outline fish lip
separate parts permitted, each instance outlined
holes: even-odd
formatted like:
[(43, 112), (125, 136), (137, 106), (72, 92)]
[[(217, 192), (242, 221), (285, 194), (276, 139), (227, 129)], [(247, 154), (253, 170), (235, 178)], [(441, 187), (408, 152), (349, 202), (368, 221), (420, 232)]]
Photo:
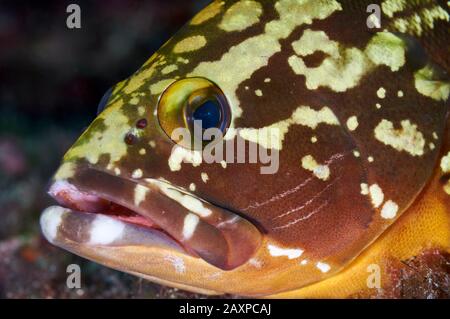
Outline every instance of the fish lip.
[[(91, 213), (102, 213), (106, 203), (111, 202), (126, 208), (150, 221), (158, 226), (185, 250), (184, 254), (200, 257), (212, 265), (224, 270), (231, 270), (243, 264), (255, 254), (262, 241), (262, 234), (254, 224), (237, 214), (207, 201), (165, 180), (153, 178), (141, 179), (132, 179), (114, 175), (109, 172), (93, 167), (80, 165), (73, 176), (65, 180), (54, 180), (49, 189), (49, 193), (59, 204), (75, 211)], [(145, 201), (139, 202), (136, 195), (139, 188), (143, 189)]]

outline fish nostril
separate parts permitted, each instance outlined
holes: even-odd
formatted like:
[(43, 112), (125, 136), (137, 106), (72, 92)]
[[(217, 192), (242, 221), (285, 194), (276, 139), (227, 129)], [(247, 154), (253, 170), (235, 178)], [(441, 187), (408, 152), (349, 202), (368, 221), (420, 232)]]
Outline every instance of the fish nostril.
[(141, 129), (145, 129), (143, 128), (147, 127), (148, 123), (146, 119), (142, 119), (138, 120), (136, 124), (136, 128)]
[(135, 144), (137, 141), (137, 137), (132, 133), (127, 133), (124, 138), (124, 140), (126, 144), (131, 145)]

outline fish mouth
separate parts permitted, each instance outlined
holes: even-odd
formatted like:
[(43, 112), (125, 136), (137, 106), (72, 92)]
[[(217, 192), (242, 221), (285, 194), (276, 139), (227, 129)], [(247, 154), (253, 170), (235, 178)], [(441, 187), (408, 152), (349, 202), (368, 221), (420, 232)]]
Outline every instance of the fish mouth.
[(182, 188), (161, 179), (127, 179), (90, 167), (77, 168), (76, 175), (66, 180), (55, 180), (50, 187), (49, 193), (60, 206), (51, 206), (42, 213), (40, 222), (43, 234), (51, 243), (70, 250), (71, 243), (91, 248), (100, 247), (116, 247), (135, 245), (177, 251), (194, 258), (199, 258), (222, 270), (232, 270), (244, 264), (255, 254), (262, 242), (262, 234), (251, 222), (237, 214), (198, 197)]

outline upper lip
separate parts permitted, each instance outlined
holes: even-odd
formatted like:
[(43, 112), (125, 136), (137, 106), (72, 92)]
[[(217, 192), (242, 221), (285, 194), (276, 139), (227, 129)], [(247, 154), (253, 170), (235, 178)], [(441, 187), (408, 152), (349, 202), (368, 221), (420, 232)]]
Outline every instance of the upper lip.
[(247, 220), (230, 211), (207, 202), (186, 191), (167, 182), (156, 179), (147, 179), (137, 181), (118, 177), (91, 167), (84, 167), (77, 170), (76, 176), (65, 186), (61, 187), (61, 181), (56, 181), (50, 188), (49, 193), (62, 205), (78, 211), (94, 213), (111, 213), (111, 208), (120, 207), (119, 214), (137, 214), (143, 218), (138, 224), (150, 227), (158, 227), (184, 246), (187, 251), (199, 256), (211, 264), (224, 270), (233, 269), (241, 265), (251, 258), (258, 248), (261, 242), (261, 234), (254, 225)]

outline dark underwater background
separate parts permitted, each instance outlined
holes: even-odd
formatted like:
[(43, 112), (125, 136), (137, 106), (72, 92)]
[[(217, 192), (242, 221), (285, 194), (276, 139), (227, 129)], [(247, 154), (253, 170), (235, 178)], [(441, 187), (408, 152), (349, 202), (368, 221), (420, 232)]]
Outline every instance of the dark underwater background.
[[(52, 246), (41, 236), (38, 221), (41, 211), (53, 202), (46, 193), (49, 179), (56, 169), (63, 154), (83, 130), (95, 117), (98, 102), (109, 87), (132, 74), (167, 40), (201, 8), (210, 1), (167, 0), (53, 1), (2, 1), (0, 3), (0, 298), (201, 298), (201, 296), (153, 284), (129, 275), (100, 266)], [(79, 4), (81, 9), (81, 29), (68, 29), (66, 25), (66, 6), (71, 3)], [(66, 267), (75, 263), (81, 266), (81, 289), (69, 289), (66, 285), (67, 274)]]

